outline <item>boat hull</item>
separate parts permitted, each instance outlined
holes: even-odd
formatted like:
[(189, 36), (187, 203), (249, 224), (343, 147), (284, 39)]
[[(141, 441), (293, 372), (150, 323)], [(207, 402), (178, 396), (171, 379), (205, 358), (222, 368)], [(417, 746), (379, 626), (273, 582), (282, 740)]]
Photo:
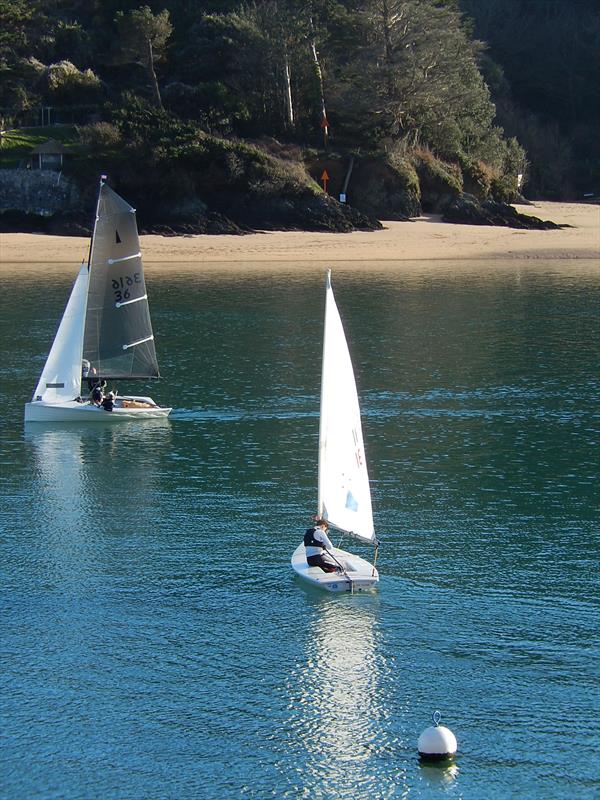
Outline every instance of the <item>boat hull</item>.
[(89, 402), (78, 402), (74, 400), (62, 403), (50, 403), (42, 401), (33, 401), (25, 404), (25, 422), (100, 422), (114, 422), (149, 419), (166, 418), (173, 409), (157, 406), (150, 397), (130, 396), (118, 396), (113, 412), (109, 412)]
[(295, 573), (304, 581), (312, 585), (333, 593), (346, 592), (357, 592), (372, 591), (379, 581), (378, 571), (373, 565), (364, 559), (352, 553), (336, 548), (332, 551), (335, 558), (345, 565), (346, 569), (344, 573), (326, 573), (318, 567), (312, 567), (307, 564), (304, 544), (300, 544), (292, 556), (291, 565)]

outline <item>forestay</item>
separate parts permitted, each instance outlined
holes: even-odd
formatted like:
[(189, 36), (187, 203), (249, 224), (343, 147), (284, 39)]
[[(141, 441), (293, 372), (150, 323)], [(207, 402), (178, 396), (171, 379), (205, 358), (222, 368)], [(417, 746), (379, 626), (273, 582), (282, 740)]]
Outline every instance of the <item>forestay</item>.
[(159, 376), (158, 366), (151, 323), (134, 209), (103, 182), (100, 189), (97, 214), (90, 257), (90, 275), (83, 355), (90, 363), (92, 373), (105, 378), (151, 378)]
[(331, 286), (331, 272), (327, 277), (320, 416), (319, 451), (319, 513), (328, 519), (331, 525), (364, 540), (371, 541), (375, 539), (369, 481), (365, 455), (358, 397), (353, 369), (343, 327)]
[(80, 268), (58, 330), (33, 396), (33, 400), (42, 400), (48, 403), (59, 403), (72, 400), (80, 394), (83, 332), (85, 323), (86, 299), (88, 284), (88, 269), (86, 263)]

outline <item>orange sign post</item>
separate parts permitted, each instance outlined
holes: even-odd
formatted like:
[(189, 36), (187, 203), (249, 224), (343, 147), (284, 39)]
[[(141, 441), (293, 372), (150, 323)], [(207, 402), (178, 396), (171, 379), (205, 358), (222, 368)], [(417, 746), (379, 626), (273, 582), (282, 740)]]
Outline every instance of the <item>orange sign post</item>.
[(323, 183), (323, 189), (325, 193), (329, 193), (327, 191), (327, 183), (329, 180), (329, 176), (326, 170), (324, 169), (322, 174), (321, 176), (321, 180)]

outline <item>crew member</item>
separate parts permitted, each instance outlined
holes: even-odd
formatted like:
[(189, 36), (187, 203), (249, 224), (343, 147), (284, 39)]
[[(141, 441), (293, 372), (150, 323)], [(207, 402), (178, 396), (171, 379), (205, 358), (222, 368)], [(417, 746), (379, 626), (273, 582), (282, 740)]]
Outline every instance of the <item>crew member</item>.
[(341, 571), (341, 569), (327, 551), (333, 551), (333, 546), (327, 534), (328, 527), (328, 523), (325, 519), (317, 518), (314, 527), (307, 529), (304, 538), (307, 562), (309, 566), (319, 566), (323, 571), (328, 573)]
[(103, 399), (101, 405), (105, 411), (112, 412), (114, 407), (114, 403), (115, 395), (111, 390)]

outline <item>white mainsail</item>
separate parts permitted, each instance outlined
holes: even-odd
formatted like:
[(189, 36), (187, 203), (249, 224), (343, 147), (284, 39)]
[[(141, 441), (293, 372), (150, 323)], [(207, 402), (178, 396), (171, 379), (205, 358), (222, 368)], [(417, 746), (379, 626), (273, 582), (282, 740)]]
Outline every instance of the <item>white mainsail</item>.
[(370, 490), (364, 447), (359, 404), (354, 373), (343, 327), (331, 285), (331, 271), (327, 275), (321, 394), (319, 443), (319, 514), (327, 519), (331, 525), (356, 537), (371, 542), (375, 540)]
[(33, 400), (42, 400), (48, 403), (59, 403), (75, 399), (80, 394), (83, 343), (89, 275), (87, 265), (83, 264), (79, 271), (52, 346), (33, 396)]

